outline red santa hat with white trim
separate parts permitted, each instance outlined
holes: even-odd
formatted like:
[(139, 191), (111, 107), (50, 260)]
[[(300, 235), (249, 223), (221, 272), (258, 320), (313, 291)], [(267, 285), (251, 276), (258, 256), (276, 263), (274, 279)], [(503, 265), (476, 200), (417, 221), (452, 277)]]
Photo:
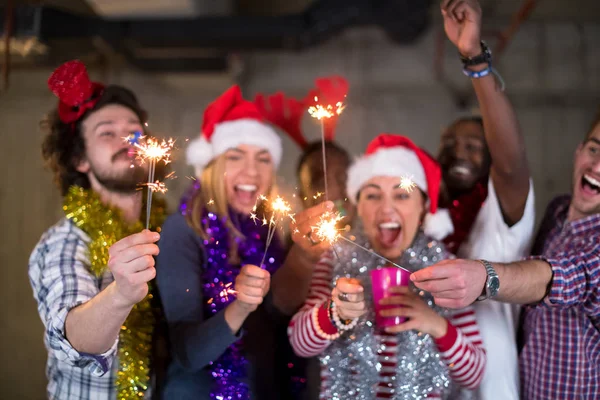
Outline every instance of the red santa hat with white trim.
[(187, 163), (195, 167), (196, 175), (199, 176), (203, 169), (216, 157), (231, 149), (243, 144), (257, 146), (268, 150), (276, 167), (280, 164), (282, 153), (282, 146), (280, 137), (264, 118), (254, 103), (243, 99), (240, 87), (235, 84), (225, 92), (206, 108), (203, 119), (201, 136), (191, 141), (186, 149)]
[(440, 167), (435, 159), (405, 136), (389, 134), (381, 134), (369, 143), (364, 155), (356, 160), (349, 168), (347, 183), (347, 192), (350, 199), (353, 203), (357, 202), (359, 193), (363, 185), (370, 179), (377, 176), (405, 177), (412, 179), (413, 183), (427, 195), (428, 212), (423, 223), (423, 229), (426, 234), (434, 239), (441, 240), (453, 232), (453, 225), (447, 209), (438, 209), (438, 200), (442, 175)]

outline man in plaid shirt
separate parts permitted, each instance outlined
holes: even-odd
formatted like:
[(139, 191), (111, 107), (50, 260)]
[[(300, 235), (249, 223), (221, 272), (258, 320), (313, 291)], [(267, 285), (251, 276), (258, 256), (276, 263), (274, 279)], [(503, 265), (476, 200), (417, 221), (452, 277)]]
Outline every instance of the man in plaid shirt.
[(411, 278), (418, 287), (433, 294), (438, 305), (453, 308), (463, 307), (482, 297), (482, 293), (494, 294), (497, 300), (523, 304), (527, 304), (524, 325), (524, 346), (520, 358), (523, 398), (527, 400), (568, 399), (598, 399), (600, 392), (600, 113), (583, 141), (578, 147), (575, 154), (572, 195), (556, 198), (547, 209), (534, 249), (536, 255), (525, 261), (502, 264), (493, 262), (491, 266), (499, 278), (499, 292), (490, 286), (495, 274), (483, 265), (487, 262), (464, 260), (449, 260), (415, 273)]
[[(47, 393), (49, 399), (116, 399), (115, 379), (118, 336), (122, 325), (134, 305), (146, 297), (148, 290), (147, 282), (155, 276), (153, 255), (158, 254), (158, 247), (154, 243), (160, 238), (158, 233), (146, 231), (129, 236), (115, 243), (110, 249), (108, 266), (99, 277), (91, 271), (88, 246), (91, 241), (90, 236), (76, 225), (77, 218), (64, 218), (43, 234), (29, 260), (29, 276), (40, 315), (45, 327), (45, 343), (48, 350), (47, 373), (49, 381)], [(48, 133), (43, 145), (43, 156), (52, 169), (64, 197), (72, 186), (94, 193), (109, 207), (120, 211), (123, 219), (129, 223), (139, 219), (141, 208), (141, 193), (135, 188), (147, 171), (140, 167), (131, 168), (130, 146), (121, 139), (136, 131), (142, 132), (142, 123), (145, 116), (132, 92), (122, 87), (102, 85), (88, 80), (86, 69), (80, 62), (69, 62), (56, 70), (49, 80), (49, 86), (60, 99), (57, 109), (50, 114), (47, 121)]]

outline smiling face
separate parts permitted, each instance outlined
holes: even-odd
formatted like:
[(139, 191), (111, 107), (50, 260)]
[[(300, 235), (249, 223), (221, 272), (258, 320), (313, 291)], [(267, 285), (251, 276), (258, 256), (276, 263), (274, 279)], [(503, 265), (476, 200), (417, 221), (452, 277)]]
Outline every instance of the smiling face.
[(488, 174), (491, 162), (486, 144), (482, 125), (478, 121), (462, 120), (451, 125), (443, 134), (441, 140), (441, 145), (438, 154), (438, 161), (442, 168), (444, 182), (451, 193), (458, 193), (470, 190), (477, 182)]
[(139, 184), (145, 181), (145, 177), (147, 173), (147, 165), (140, 166), (132, 162), (135, 157), (134, 149), (122, 139), (137, 131), (143, 131), (142, 125), (137, 115), (130, 109), (124, 106), (116, 104), (109, 104), (93, 112), (82, 121), (81, 128), (85, 143), (85, 156), (76, 167), (78, 171), (87, 174), (91, 182), (97, 182), (109, 191), (127, 193), (137, 190)]
[(363, 223), (364, 231), (375, 251), (387, 258), (393, 259), (399, 257), (410, 245), (413, 241), (419, 228), (425, 212), (425, 197), (421, 191), (416, 189), (409, 192), (399, 187), (401, 179), (397, 177), (378, 176), (370, 179), (362, 186), (358, 196), (357, 211)]
[(584, 142), (577, 149), (575, 155), (573, 181), (573, 194), (569, 212), (569, 220), (575, 220), (595, 214), (600, 213), (600, 123), (597, 123)]
[(241, 213), (250, 213), (256, 202), (259, 195), (266, 195), (273, 183), (274, 173), (274, 164), (270, 153), (266, 149), (251, 145), (240, 145), (235, 148), (229, 149), (224, 153), (225, 161), (225, 189), (228, 202), (232, 208)]

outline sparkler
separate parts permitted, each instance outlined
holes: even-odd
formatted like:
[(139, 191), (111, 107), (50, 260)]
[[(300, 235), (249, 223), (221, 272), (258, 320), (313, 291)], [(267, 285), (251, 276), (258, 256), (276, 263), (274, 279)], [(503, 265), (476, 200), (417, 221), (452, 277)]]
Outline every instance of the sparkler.
[(308, 109), (310, 116), (320, 121), (321, 130), (322, 152), (322, 157), (324, 177), (325, 195), (325, 200), (329, 200), (328, 195), (327, 170), (326, 159), (325, 136), (325, 120), (341, 114), (345, 107), (341, 101), (336, 102), (335, 105), (328, 104), (326, 105), (319, 104), (319, 100), (318, 96), (314, 96), (314, 100), (316, 104)]
[(321, 216), (319, 221), (312, 229), (311, 233), (316, 235), (319, 240), (329, 242), (332, 246), (335, 256), (340, 260), (335, 249), (334, 244), (340, 239), (344, 240), (349, 243), (367, 252), (392, 265), (405, 271), (410, 272), (405, 268), (399, 265), (375, 252), (343, 236), (341, 233), (344, 230), (337, 228), (337, 224), (344, 217), (337, 213), (327, 212)]
[(401, 266), (373, 251), (341, 235), (340, 234), (339, 238), (344, 240), (349, 243), (350, 243), (359, 248), (367, 252), (388, 263), (409, 273), (413, 273), (412, 272), (405, 268)]
[[(319, 78), (315, 80), (316, 89), (309, 92), (308, 98), (312, 100), (312, 104), (308, 109), (309, 114), (314, 118), (320, 121), (321, 129), (322, 152), (325, 190), (325, 201), (329, 200), (328, 194), (327, 173), (325, 145), (326, 138), (333, 140), (334, 131), (333, 129), (337, 118), (343, 111), (345, 107), (344, 103), (349, 87), (348, 83), (343, 77), (337, 76), (329, 76), (331, 77)], [(331, 120), (326, 133), (325, 120)]]
[[(231, 295), (235, 296), (237, 293), (237, 291), (231, 288), (231, 287), (233, 283), (229, 283), (225, 285), (222, 284), (224, 283), (219, 282), (219, 284), (224, 288), (219, 292), (218, 297), (223, 300), (221, 301), (224, 302), (228, 302), (229, 300), (229, 295)], [(214, 298), (210, 298), (209, 300), (208, 298), (207, 304), (212, 304), (215, 300)]]
[[(267, 252), (270, 245), (275, 234), (278, 222), (282, 221), (286, 218), (290, 218), (290, 220), (294, 221), (294, 214), (291, 213), (291, 207), (289, 203), (279, 196), (272, 200), (269, 200), (265, 195), (260, 195), (250, 214), (250, 218), (256, 223), (260, 220), (263, 225), (268, 225), (267, 237), (266, 239), (265, 248), (260, 265), (261, 268), (264, 268), (264, 264)], [(266, 207), (271, 210), (271, 214), (268, 218), (264, 214), (261, 219), (256, 215), (259, 201), (266, 202)]]
[[(150, 217), (152, 198), (152, 194), (156, 191), (163, 193), (167, 191), (165, 184), (154, 179), (156, 164), (162, 161), (166, 166), (170, 161), (171, 151), (175, 142), (172, 138), (160, 141), (151, 137), (147, 138), (137, 131), (131, 135), (123, 139), (128, 143), (136, 148), (137, 152), (137, 158), (140, 162), (140, 164), (149, 163), (148, 174), (148, 180), (146, 184), (148, 188), (147, 193), (146, 218), (146, 229), (148, 229), (150, 224)], [(146, 141), (141, 142), (142, 138)]]
[(317, 237), (319, 241), (326, 241), (332, 244), (336, 242), (341, 235), (343, 229), (339, 229), (338, 226), (339, 222), (344, 218), (340, 213), (336, 212), (326, 212), (320, 216), (320, 220), (315, 226), (311, 227), (311, 234), (313, 234)]
[(409, 193), (417, 186), (412, 179), (412, 177), (402, 176), (401, 179), (399, 187), (403, 189)]

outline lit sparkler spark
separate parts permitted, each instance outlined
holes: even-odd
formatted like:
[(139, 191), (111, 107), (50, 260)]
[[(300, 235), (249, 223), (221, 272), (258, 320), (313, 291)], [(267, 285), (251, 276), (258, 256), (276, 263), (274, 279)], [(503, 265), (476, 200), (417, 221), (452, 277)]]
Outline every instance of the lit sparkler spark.
[[(225, 285), (221, 283), (220, 283), (223, 287), (223, 289), (219, 292), (218, 296), (221, 300), (223, 302), (228, 302), (229, 300), (229, 295), (231, 295), (235, 296), (237, 293), (237, 291), (231, 288), (232, 284), (233, 283), (229, 283)], [(214, 298), (210, 298), (207, 302), (207, 304), (212, 304), (215, 300)]]
[(336, 212), (327, 212), (320, 216), (319, 222), (315, 226), (311, 227), (312, 229), (311, 233), (314, 234), (319, 241), (326, 241), (333, 244), (338, 240), (343, 229), (339, 229), (338, 226), (339, 222), (344, 218), (340, 213)]
[(281, 217), (285, 217), (287, 216), (293, 219), (293, 215), (289, 212), (291, 212), (291, 207), (289, 203), (279, 196), (277, 196), (275, 200), (271, 202), (271, 207), (274, 212), (280, 214)]
[(167, 192), (167, 189), (165, 183), (157, 180), (153, 183), (147, 183), (146, 185), (150, 190), (152, 192), (159, 192), (163, 194)]
[(328, 242), (332, 245), (332, 249), (335, 255), (340, 260), (334, 245), (339, 239), (341, 239), (375, 256), (392, 265), (410, 272), (404, 268), (390, 260), (369, 249), (354, 242), (355, 238), (353, 235), (348, 239), (341, 234), (344, 230), (337, 227), (339, 222), (343, 219), (342, 215), (336, 212), (327, 212), (321, 216), (320, 220), (316, 225), (312, 227), (311, 234), (314, 234), (318, 240)]
[(401, 179), (399, 187), (405, 190), (409, 193), (417, 186), (412, 179), (412, 177), (403, 176)]
[(314, 198), (315, 200), (322, 196), (325, 193), (319, 192), (318, 192), (313, 196), (313, 200)]
[(137, 156), (141, 163), (148, 162), (152, 163), (153, 162), (157, 163), (162, 161), (165, 165), (171, 162), (170, 158), (171, 154), (170, 153), (174, 146), (175, 142), (172, 138), (160, 141), (153, 138), (147, 138), (144, 144), (136, 143), (133, 144), (137, 150)]
[(308, 108), (308, 111), (311, 117), (321, 120), (325, 118), (330, 118), (336, 115), (340, 115), (343, 111), (345, 107), (344, 102), (339, 101), (333, 105), (331, 104), (319, 104), (318, 96), (314, 96), (314, 100), (316, 104)]
[[(294, 214), (291, 213), (292, 209), (290, 204), (281, 197), (279, 196), (272, 200), (263, 195), (259, 195), (250, 215), (250, 218), (256, 223), (261, 220), (263, 226), (268, 224), (268, 228), (264, 253), (260, 265), (261, 268), (265, 268), (263, 266), (266, 256), (269, 247), (275, 234), (278, 223), (287, 218), (294, 221)], [(257, 213), (259, 202), (264, 204), (266, 210), (270, 211), (270, 216), (264, 215), (260, 218), (257, 215)]]
[(166, 174), (165, 179), (175, 179), (178, 177), (176, 176), (175, 175), (175, 171), (170, 172), (167, 176)]
[[(175, 142), (172, 138), (160, 141), (154, 138), (143, 136), (140, 132), (136, 132), (123, 139), (136, 149), (136, 157), (141, 164), (149, 162), (148, 175), (148, 179), (146, 185), (148, 188), (147, 195), (146, 218), (146, 228), (149, 229), (150, 220), (152, 197), (152, 193), (156, 191), (163, 193), (167, 191), (166, 187), (163, 183), (154, 180), (156, 165), (159, 162), (163, 162), (166, 166), (170, 161), (170, 153), (174, 146)], [(174, 178), (174, 172), (166, 177), (171, 179)]]
[(308, 110), (309, 114), (314, 118), (320, 121), (321, 125), (322, 156), (323, 170), (324, 174), (325, 200), (329, 200), (328, 193), (327, 170), (325, 142), (325, 128), (324, 119), (328, 119), (341, 114), (345, 107), (344, 103), (341, 101), (337, 101), (334, 105), (330, 104), (320, 104), (318, 96), (314, 96), (315, 105), (309, 107)]

